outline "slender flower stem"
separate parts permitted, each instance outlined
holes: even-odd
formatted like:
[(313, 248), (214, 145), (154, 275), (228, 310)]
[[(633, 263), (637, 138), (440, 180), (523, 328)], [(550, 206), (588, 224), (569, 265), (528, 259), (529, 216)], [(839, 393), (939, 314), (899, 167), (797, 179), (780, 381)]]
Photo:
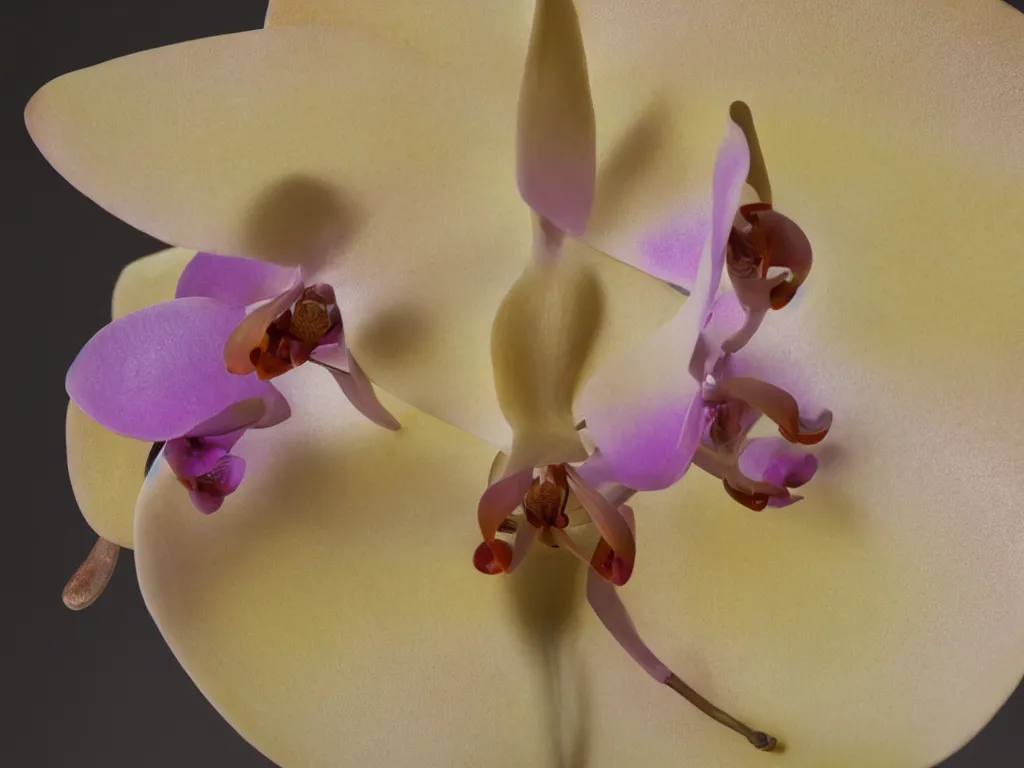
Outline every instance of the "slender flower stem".
[(756, 748), (763, 751), (774, 751), (778, 744), (776, 738), (763, 732), (751, 728), (715, 706), (679, 678), (673, 673), (665, 680), (665, 684), (711, 718), (742, 735)]

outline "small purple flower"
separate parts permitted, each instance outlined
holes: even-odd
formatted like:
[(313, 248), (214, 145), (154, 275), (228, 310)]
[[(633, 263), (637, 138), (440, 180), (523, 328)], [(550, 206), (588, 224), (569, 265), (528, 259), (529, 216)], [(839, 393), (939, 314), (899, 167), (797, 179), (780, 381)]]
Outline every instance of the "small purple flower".
[(196, 508), (207, 515), (217, 511), (223, 503), (224, 498), (236, 490), (244, 477), (246, 465), (241, 457), (230, 454), (230, 450), (241, 437), (245, 430), (237, 430), (229, 434), (216, 436), (179, 438), (169, 441), (164, 448), (164, 457), (180, 483), (187, 489)]
[(400, 429), (399, 423), (379, 401), (371, 383), (345, 343), (342, 319), (333, 287), (323, 283), (306, 286), (301, 271), (250, 259), (199, 253), (192, 259), (179, 280), (177, 296), (198, 295), (252, 309), (230, 333), (224, 344), (223, 360), (230, 372), (244, 376), (255, 372), (258, 378), (269, 381), (309, 361), (330, 372), (352, 405), (371, 421), (390, 430)]
[[(224, 368), (221, 350), (227, 337), (243, 318), (245, 310), (195, 295), (154, 305), (123, 317), (104, 327), (84, 346), (70, 367), (65, 381), (69, 396), (93, 420), (121, 435), (156, 443), (167, 442), (166, 454), (183, 460), (170, 463), (179, 479), (197, 493), (193, 497), (200, 510), (213, 511), (208, 497), (228, 495), (242, 478), (236, 464), (218, 469), (215, 465), (246, 429), (271, 427), (289, 417), (291, 411), (284, 397), (270, 384), (252, 376), (234, 377)], [(194, 446), (204, 450), (182, 451), (180, 446)], [(210, 457), (224, 449), (214, 460)]]
[[(710, 217), (706, 224), (686, 230), (689, 236), (670, 248), (667, 242), (658, 243), (659, 271), (687, 283), (691, 295), (679, 314), (637, 347), (609, 363), (588, 382), (581, 401), (590, 434), (618, 482), (638, 490), (660, 490), (680, 480), (692, 463), (722, 479), (729, 495), (752, 509), (794, 502), (787, 489), (807, 480), (817, 465), (790, 450), (773, 454), (774, 458), (761, 465), (743, 457), (751, 449), (745, 436), (762, 414), (775, 422), (784, 441), (808, 446), (823, 440), (831, 426), (832, 414), (827, 409), (809, 418), (789, 392), (765, 379), (774, 375), (761, 367), (751, 370), (736, 353), (751, 339), (772, 301), (770, 292), (783, 285), (790, 298), (810, 267), (810, 247), (799, 246), (800, 233), (774, 217), (757, 233), (739, 220), (754, 214), (740, 207), (744, 184), (759, 180), (753, 171), (749, 137), (738, 123), (730, 121), (714, 166)], [(773, 238), (774, 247), (789, 244), (788, 254), (805, 253), (807, 259), (798, 270), (794, 256), (789, 280), (766, 279), (761, 275), (741, 274), (742, 248), (763, 235)], [(735, 291), (719, 293), (722, 273), (728, 266)], [(753, 301), (754, 294), (766, 296), (764, 306)]]

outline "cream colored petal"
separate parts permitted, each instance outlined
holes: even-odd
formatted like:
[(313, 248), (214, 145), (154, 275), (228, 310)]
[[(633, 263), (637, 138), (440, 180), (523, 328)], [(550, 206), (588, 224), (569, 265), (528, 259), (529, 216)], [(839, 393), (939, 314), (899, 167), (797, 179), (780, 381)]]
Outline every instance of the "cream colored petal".
[[(164, 467), (146, 485), (137, 514), (136, 561), (146, 603), (176, 656), (217, 709), (253, 744), (281, 766), (473, 766), (502, 757), (501, 766), (545, 764), (557, 750), (572, 756), (574, 742), (585, 744), (591, 768), (623, 765), (758, 768), (767, 758), (644, 675), (583, 605), (583, 580), (568, 557), (539, 546), (509, 580), (477, 574), (469, 560), (479, 538), (472, 513), (494, 456), (490, 448), (388, 397), (384, 400), (406, 427), (397, 434), (378, 429), (338, 402), (333, 382), (305, 368), (280, 382), (297, 407), (294, 417), (271, 433), (249, 433), (237, 447), (251, 467), (243, 487), (212, 517), (199, 516)], [(932, 765), (974, 733), (1014, 687), (1024, 658), (1021, 631), (1022, 536), (1013, 505), (1023, 489), (1007, 454), (986, 455), (987, 434), (963, 442), (963, 473), (990, 481), (975, 488), (935, 461), (932, 445), (852, 463), (840, 453), (828, 459), (798, 506), (755, 515), (728, 499), (715, 479), (696, 473), (668, 492), (636, 496), (638, 568), (622, 596), (642, 636), (659, 657), (704, 695), (750, 724), (783, 738), (787, 767), (879, 768)], [(836, 398), (842, 409), (913, 429), (949, 430), (929, 420), (939, 404), (930, 400), (906, 420), (904, 392), (865, 392), (846, 368), (837, 375), (850, 381)], [(851, 451), (880, 440), (850, 423), (835, 428)], [(962, 512), (980, 504), (999, 511), (985, 520)], [(549, 717), (562, 711), (558, 744)], [(521, 727), (536, 732), (536, 739), (520, 739)]]
[[(131, 548), (133, 540), (132, 530), (135, 502), (144, 478), (144, 468), (151, 444), (114, 434), (89, 418), (73, 403), (69, 402), (66, 423), (68, 472), (77, 503), (85, 519), (97, 534), (121, 546)], [(117, 318), (150, 305), (173, 298), (178, 277), (194, 252), (183, 249), (173, 248), (141, 258), (129, 264), (120, 274), (113, 293), (113, 317)]]
[[(60, 171), (119, 216), (174, 242), (199, 243), (211, 251), (307, 257), (329, 232), (355, 235), (332, 244), (343, 258), (311, 279), (333, 282), (345, 320), (347, 342), (373, 382), (411, 404), (506, 448), (510, 434), (495, 399), (489, 356), (489, 332), (495, 311), (532, 250), (529, 210), (518, 197), (514, 174), (515, 112), (482, 70), (477, 80), (429, 64), (422, 57), (343, 30), (304, 28), (257, 31), (164, 48), (113, 61), (57, 80), (36, 95), (26, 114), (34, 137)], [(619, 343), (639, 338), (672, 315), (681, 298), (643, 275), (579, 246), (567, 257), (591, 263), (607, 297), (607, 333), (599, 340), (598, 356)], [(128, 155), (148, 157), (147, 174), (140, 174)], [(299, 214), (304, 226), (292, 229), (292, 214)]]
[(196, 252), (182, 248), (170, 248), (132, 261), (123, 269), (115, 284), (112, 300), (112, 317), (116, 319), (149, 306), (174, 298), (177, 282), (183, 270)]
[(604, 321), (604, 294), (598, 278), (586, 263), (557, 256), (532, 259), (498, 308), (492, 330), (491, 353), (495, 386), (500, 407), (513, 432), (514, 440), (507, 473), (512, 474), (526, 468), (586, 459), (587, 454), (576, 429), (573, 404), (588, 364), (594, 344)]
[(595, 121), (587, 71), (586, 58), (577, 15), (572, 0), (536, 0), (535, 16), (519, 96), (517, 122), (517, 179), (521, 195), (534, 211), (564, 231), (576, 236), (583, 235), (593, 204), (596, 172)]
[(245, 738), (282, 766), (490, 765), (495, 754), (509, 754), (509, 765), (539, 764), (546, 752), (542, 741), (524, 741), (510, 722), (544, 725), (536, 706), (543, 681), (516, 624), (506, 581), (475, 572), (471, 557), (480, 539), (473, 515), (494, 455), (492, 447), (384, 395), (384, 404), (404, 424), (401, 432), (389, 432), (369, 422), (342, 399), (331, 377), (308, 366), (278, 380), (294, 406), (293, 418), (271, 431), (247, 434), (233, 450), (247, 461), (246, 480), (215, 515), (199, 516), (165, 465), (155, 469), (140, 498), (136, 526), (136, 565), (144, 598), (168, 644), (202, 691)]

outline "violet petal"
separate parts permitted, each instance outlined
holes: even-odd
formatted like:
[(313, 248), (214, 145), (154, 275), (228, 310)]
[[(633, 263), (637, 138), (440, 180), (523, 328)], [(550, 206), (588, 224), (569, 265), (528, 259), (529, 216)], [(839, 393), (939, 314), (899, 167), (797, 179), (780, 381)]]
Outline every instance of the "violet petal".
[(175, 295), (177, 299), (193, 296), (207, 297), (228, 305), (243, 307), (278, 295), (287, 290), (298, 277), (298, 270), (254, 259), (219, 255), (199, 252), (188, 262), (179, 279)]
[(244, 314), (243, 309), (226, 306), (207, 298), (192, 297), (157, 304), (122, 317), (103, 328), (85, 345), (70, 367), (65, 381), (68, 394), (88, 416), (114, 432), (150, 442), (162, 441), (184, 435), (240, 400), (269, 397), (268, 385), (253, 377), (233, 376), (223, 369), (222, 346)]

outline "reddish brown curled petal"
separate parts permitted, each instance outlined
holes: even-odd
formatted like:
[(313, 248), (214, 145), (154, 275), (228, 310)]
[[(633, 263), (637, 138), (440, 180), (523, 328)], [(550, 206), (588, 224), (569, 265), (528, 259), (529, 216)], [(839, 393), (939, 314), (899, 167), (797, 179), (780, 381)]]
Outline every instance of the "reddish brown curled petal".
[(617, 509), (597, 491), (587, 484), (573, 467), (567, 465), (566, 469), (569, 486), (590, 516), (602, 538), (614, 552), (610, 574), (614, 572), (617, 585), (625, 584), (631, 576), (634, 567), (636, 555), (636, 543), (633, 529), (626, 517), (620, 510), (628, 507)]
[(749, 377), (733, 377), (720, 380), (710, 392), (705, 393), (705, 399), (720, 402), (735, 400), (745, 403), (769, 418), (778, 425), (780, 434), (790, 442), (808, 445), (819, 443), (827, 434), (832, 424), (832, 412), (826, 409), (812, 419), (806, 419), (801, 416), (796, 399), (784, 390), (761, 380)]
[(511, 513), (522, 504), (525, 495), (532, 485), (532, 467), (504, 478), (490, 485), (481, 496), (478, 505), (478, 523), (485, 542), (493, 542), (500, 526)]
[(225, 345), (224, 358), (227, 369), (232, 373), (243, 375), (253, 372), (256, 368), (252, 358), (252, 351), (259, 347), (269, 326), (302, 295), (304, 287), (300, 280), (294, 284), (291, 288), (257, 309), (244, 318), (232, 333)]
[(813, 260), (811, 244), (801, 228), (789, 218), (775, 210), (754, 213), (767, 241), (767, 255), (763, 267), (765, 273), (769, 267), (782, 267), (790, 272), (790, 278), (772, 287), (770, 293), (771, 307), (776, 310), (785, 307), (795, 295), (799, 287), (807, 278), (810, 272)]
[(723, 479), (723, 485), (728, 495), (734, 500), (746, 507), (754, 511), (761, 511), (767, 507), (770, 499), (769, 495), (762, 493), (748, 493), (733, 487), (730, 483), (728, 479)]
[(513, 558), (513, 551), (511, 546), (503, 540), (497, 539), (490, 542), (482, 542), (476, 549), (473, 556), (473, 563), (475, 568), (482, 573), (490, 575), (507, 572)]

